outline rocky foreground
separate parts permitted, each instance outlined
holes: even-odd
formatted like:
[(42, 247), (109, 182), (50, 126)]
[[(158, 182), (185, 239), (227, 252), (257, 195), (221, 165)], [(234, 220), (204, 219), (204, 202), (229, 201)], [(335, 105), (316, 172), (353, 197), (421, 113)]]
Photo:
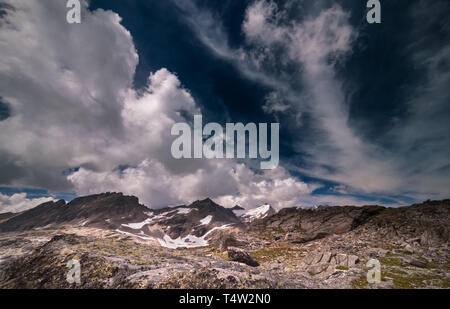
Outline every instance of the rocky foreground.
[[(429, 202), (396, 209), (377, 206), (357, 207), (320, 207), (314, 210), (284, 209), (276, 213), (271, 211), (249, 223), (248, 216), (241, 219), (228, 210), (208, 200), (196, 202), (192, 205), (149, 213), (149, 209), (122, 195), (107, 194), (74, 201), (72, 206), (61, 203), (57, 205), (47, 204), (21, 214), (9, 214), (0, 217), (0, 288), (186, 288), (190, 289), (205, 288), (223, 289), (260, 288), (450, 288), (450, 200)], [(381, 282), (370, 284), (367, 280), (367, 261), (377, 259), (381, 265)], [(69, 269), (66, 264), (73, 259), (79, 260), (81, 267), (81, 283), (70, 284), (66, 279)], [(131, 214), (137, 218), (130, 218), (124, 214)]]

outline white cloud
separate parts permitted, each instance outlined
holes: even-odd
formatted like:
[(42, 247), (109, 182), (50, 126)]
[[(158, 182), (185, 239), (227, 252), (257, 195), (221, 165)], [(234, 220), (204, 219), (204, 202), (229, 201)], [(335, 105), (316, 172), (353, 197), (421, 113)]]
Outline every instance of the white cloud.
[[(359, 30), (350, 24), (350, 14), (340, 6), (327, 1), (316, 2), (309, 8), (298, 1), (299, 14), (291, 14), (296, 7), (293, 0), (279, 5), (269, 0), (256, 0), (247, 8), (242, 27), (248, 45), (234, 50), (227, 43), (227, 37), (217, 17), (197, 6), (195, 0), (183, 1), (184, 17), (200, 39), (215, 54), (235, 64), (243, 75), (278, 90), (267, 97), (263, 110), (267, 113), (274, 113), (277, 119), (284, 115), (284, 128), (302, 131), (302, 115), (310, 117), (308, 132), (302, 135), (298, 142), (293, 144), (302, 157), (302, 165), (294, 163), (285, 167), (316, 178), (328, 180), (348, 186), (353, 193), (376, 194), (383, 196), (403, 194), (419, 199), (428, 198), (445, 198), (449, 191), (448, 178), (443, 170), (448, 169), (448, 156), (441, 154), (449, 148), (442, 122), (436, 123), (429, 119), (447, 115), (446, 104), (434, 103), (431, 109), (426, 101), (438, 102), (445, 101), (445, 90), (439, 85), (445, 85), (447, 75), (437, 63), (446, 63), (448, 54), (445, 49), (428, 47), (429, 52), (413, 53), (417, 60), (429, 66), (430, 81), (425, 89), (420, 87), (418, 98), (411, 105), (411, 118), (407, 123), (401, 122), (394, 132), (385, 137), (396, 147), (387, 149), (373, 141), (365, 140), (360, 133), (355, 131), (350, 122), (347, 89), (337, 75), (335, 67), (344, 62), (351, 53)], [(442, 33), (449, 30), (444, 18), (431, 20), (430, 15), (437, 14), (445, 15), (449, 8), (445, 1), (438, 1), (430, 11), (423, 8), (424, 2), (417, 6), (412, 15), (418, 23), (427, 24), (434, 20), (442, 20), (440, 28)], [(409, 54), (417, 48), (416, 37), (424, 37), (423, 33), (414, 35), (412, 47), (408, 49)], [(423, 143), (423, 149), (413, 150), (417, 142)], [(295, 73), (289, 73), (293, 66), (299, 66)], [(440, 136), (439, 142), (435, 142), (435, 136)], [(418, 26), (410, 29), (424, 29)]]
[(132, 82), (138, 58), (129, 32), (120, 25), (120, 17), (113, 12), (100, 10), (90, 12), (83, 6), (83, 22), (79, 25), (70, 25), (65, 21), (66, 10), (64, 1), (53, 0), (45, 1), (8, 0), (4, 2), (15, 9), (7, 9), (7, 13), (0, 22), (0, 47), (2, 51), (0, 62), (0, 91), (4, 100), (10, 105), (13, 116), (0, 123), (0, 156), (5, 159), (0, 167), (8, 172), (0, 177), (1, 182), (19, 186), (42, 186), (61, 191), (70, 187), (61, 172), (65, 169), (82, 165), (100, 166), (111, 162), (97, 159), (107, 155), (107, 149), (123, 135), (121, 116), (124, 99)]
[(257, 47), (265, 46), (264, 53), (273, 53), (277, 46), (281, 45), (287, 51), (282, 55), (303, 68), (297, 77), (307, 89), (298, 104), (292, 106), (311, 115), (314, 120), (313, 128), (315, 133), (297, 143), (296, 148), (300, 153), (307, 154), (306, 168), (293, 167), (299, 171), (312, 176), (345, 184), (367, 193), (382, 192), (392, 192), (399, 189), (402, 184), (399, 174), (391, 160), (381, 155), (381, 151), (374, 145), (362, 139), (350, 126), (346, 90), (341, 82), (336, 76), (335, 65), (344, 60), (351, 53), (353, 43), (357, 36), (357, 31), (349, 23), (350, 14), (337, 5), (322, 9), (318, 14), (304, 17), (301, 21), (279, 22), (279, 17), (285, 14), (266, 0), (258, 0), (253, 3), (248, 10), (243, 26), (243, 30), (249, 42)]
[[(228, 160), (174, 160), (169, 152), (173, 138), (170, 134), (172, 125), (185, 119), (181, 116), (201, 113), (188, 90), (184, 89), (176, 75), (163, 68), (150, 75), (146, 89), (138, 93), (131, 87), (138, 59), (131, 35), (120, 23), (120, 16), (110, 11), (97, 10), (92, 12), (87, 9), (87, 2), (83, 3), (82, 24), (70, 25), (65, 22), (65, 5), (60, 1), (16, 1), (8, 0), (9, 4), (16, 9), (8, 11), (0, 33), (2, 52), (0, 63), (0, 90), (4, 99), (11, 105), (13, 116), (0, 123), (0, 157), (8, 159), (5, 166), (0, 165), (1, 171), (9, 171), (0, 180), (2, 184), (38, 187), (53, 190), (74, 190), (81, 195), (110, 191), (118, 191), (138, 196), (142, 203), (155, 208), (184, 203), (208, 197), (226, 202), (223, 197), (248, 196), (239, 200), (244, 207), (258, 206), (264, 195), (271, 195), (275, 205), (292, 205), (299, 195), (311, 193), (311, 187), (291, 177), (283, 168), (262, 174), (257, 174), (244, 165)], [(68, 175), (62, 172), (70, 168), (79, 168)]]
[(27, 198), (27, 193), (20, 193), (14, 194), (10, 196), (4, 195), (0, 193), (0, 213), (9, 213), (7, 212), (16, 213), (21, 212), (35, 207), (41, 204), (47, 202), (55, 200), (51, 197), (47, 198)]
[(136, 167), (121, 171), (117, 169), (113, 171), (98, 172), (82, 169), (68, 177), (81, 195), (110, 191), (118, 191), (137, 196), (147, 205), (157, 209), (169, 205), (174, 206), (195, 201), (199, 199), (212, 198), (218, 203), (226, 207), (232, 207), (237, 204), (247, 208), (255, 207), (267, 202), (278, 208), (294, 206), (299, 202), (300, 198), (311, 193), (317, 186), (304, 183), (292, 177), (281, 167), (275, 170), (266, 171), (262, 174), (257, 174), (242, 164), (237, 164), (233, 161), (219, 160), (208, 161), (204, 166), (192, 173), (180, 174), (173, 174), (159, 162), (151, 160), (145, 160)]
[(311, 183), (307, 184), (298, 180), (290, 175), (284, 168), (279, 168), (275, 170), (270, 170), (266, 171), (262, 174), (256, 174), (247, 169), (244, 165), (239, 165), (232, 177), (236, 180), (238, 184), (239, 195), (229, 195), (221, 196), (216, 200), (222, 204), (231, 207), (235, 205), (239, 205), (248, 208), (259, 206), (268, 203), (277, 209), (287, 207), (297, 206), (302, 198), (311, 194), (319, 185)]
[[(65, 20), (66, 9), (63, 1), (53, 0), (43, 1), (7, 0), (3, 1), (15, 8), (0, 20), (0, 46), (2, 53), (0, 60), (0, 93), (12, 110), (12, 117), (0, 122), (0, 185), (40, 187), (51, 190), (74, 190), (81, 195), (109, 191), (118, 191), (138, 196), (141, 202), (153, 207), (175, 205), (209, 197), (226, 206), (240, 205), (249, 208), (267, 203), (279, 208), (299, 205), (303, 202), (363, 203), (357, 199), (323, 196), (314, 198), (309, 195), (319, 186), (304, 183), (292, 176), (284, 167), (258, 174), (245, 165), (227, 160), (173, 160), (170, 154), (170, 128), (175, 122), (184, 121), (182, 114), (193, 115), (201, 112), (189, 92), (175, 74), (163, 68), (150, 75), (147, 87), (142, 93), (137, 93), (132, 86), (138, 58), (131, 35), (120, 23), (120, 16), (110, 11), (89, 11), (84, 1), (81, 25), (68, 25)], [(225, 35), (215, 17), (198, 9), (189, 2), (174, 1), (188, 13), (185, 18), (204, 44), (218, 56), (235, 64), (245, 76), (271, 86), (278, 91), (267, 97), (265, 111), (269, 113), (309, 113), (314, 116), (315, 130), (312, 140), (305, 137), (297, 146), (300, 151), (309, 155), (308, 169), (290, 165), (290, 170), (298, 170), (309, 175), (346, 184), (349, 191), (392, 192), (406, 187), (398, 166), (399, 158), (385, 157), (383, 151), (361, 139), (349, 125), (345, 90), (336, 76), (334, 65), (345, 58), (351, 51), (356, 32), (349, 23), (349, 15), (339, 6), (323, 9), (319, 14), (286, 23), (284, 11), (271, 2), (257, 1), (249, 7), (243, 26), (251, 50), (229, 48)], [(285, 82), (288, 76), (264, 70), (264, 62), (278, 57), (272, 48), (277, 45), (283, 46), (285, 62), (291, 62), (303, 67), (297, 77), (309, 90), (307, 94), (300, 93)], [(441, 179), (430, 177), (425, 182), (411, 181), (406, 189), (422, 187), (425, 193), (433, 186), (444, 192)], [(436, 61), (427, 64), (435, 67), (439, 59), (447, 59), (446, 54), (436, 53)], [(62, 171), (82, 167), (68, 176)], [(437, 85), (445, 85), (442, 75), (431, 75), (442, 81)], [(440, 157), (438, 167), (447, 162)], [(407, 129), (403, 136), (412, 135)]]

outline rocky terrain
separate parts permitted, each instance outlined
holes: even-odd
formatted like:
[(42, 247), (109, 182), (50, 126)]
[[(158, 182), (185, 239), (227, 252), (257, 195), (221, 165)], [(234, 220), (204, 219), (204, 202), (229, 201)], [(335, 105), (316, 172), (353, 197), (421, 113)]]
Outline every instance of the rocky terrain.
[[(209, 199), (177, 207), (153, 210), (139, 204), (138, 199), (114, 192), (75, 199), (69, 203), (62, 201), (46, 203), (23, 213), (0, 215), (0, 288), (226, 288), (450, 288), (450, 200), (432, 201), (401, 208), (387, 208), (379, 206), (353, 207), (318, 207), (314, 209), (293, 208), (276, 211), (267, 204), (247, 212), (240, 207), (226, 209)], [(367, 281), (367, 261), (377, 259), (381, 266), (381, 281), (373, 284)], [(81, 282), (71, 284), (66, 279), (69, 269), (66, 264), (73, 259), (79, 260), (81, 267)]]

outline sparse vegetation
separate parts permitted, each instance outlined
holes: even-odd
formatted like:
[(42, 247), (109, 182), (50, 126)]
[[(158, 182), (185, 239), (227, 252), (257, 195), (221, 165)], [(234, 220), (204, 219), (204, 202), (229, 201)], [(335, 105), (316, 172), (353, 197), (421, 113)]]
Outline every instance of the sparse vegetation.
[(304, 251), (297, 246), (293, 244), (284, 242), (279, 242), (281, 243), (276, 243), (258, 250), (251, 252), (251, 255), (260, 263), (270, 262), (278, 259), (294, 261), (303, 258)]
[(340, 266), (336, 266), (336, 270), (348, 271), (350, 269), (348, 267)]

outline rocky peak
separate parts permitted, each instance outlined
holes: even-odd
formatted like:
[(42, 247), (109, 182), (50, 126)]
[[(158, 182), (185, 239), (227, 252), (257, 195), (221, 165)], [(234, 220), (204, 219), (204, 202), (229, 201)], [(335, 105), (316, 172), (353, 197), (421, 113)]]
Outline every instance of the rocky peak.
[(232, 208), (230, 209), (234, 211), (235, 210), (246, 210), (238, 205), (236, 205)]

